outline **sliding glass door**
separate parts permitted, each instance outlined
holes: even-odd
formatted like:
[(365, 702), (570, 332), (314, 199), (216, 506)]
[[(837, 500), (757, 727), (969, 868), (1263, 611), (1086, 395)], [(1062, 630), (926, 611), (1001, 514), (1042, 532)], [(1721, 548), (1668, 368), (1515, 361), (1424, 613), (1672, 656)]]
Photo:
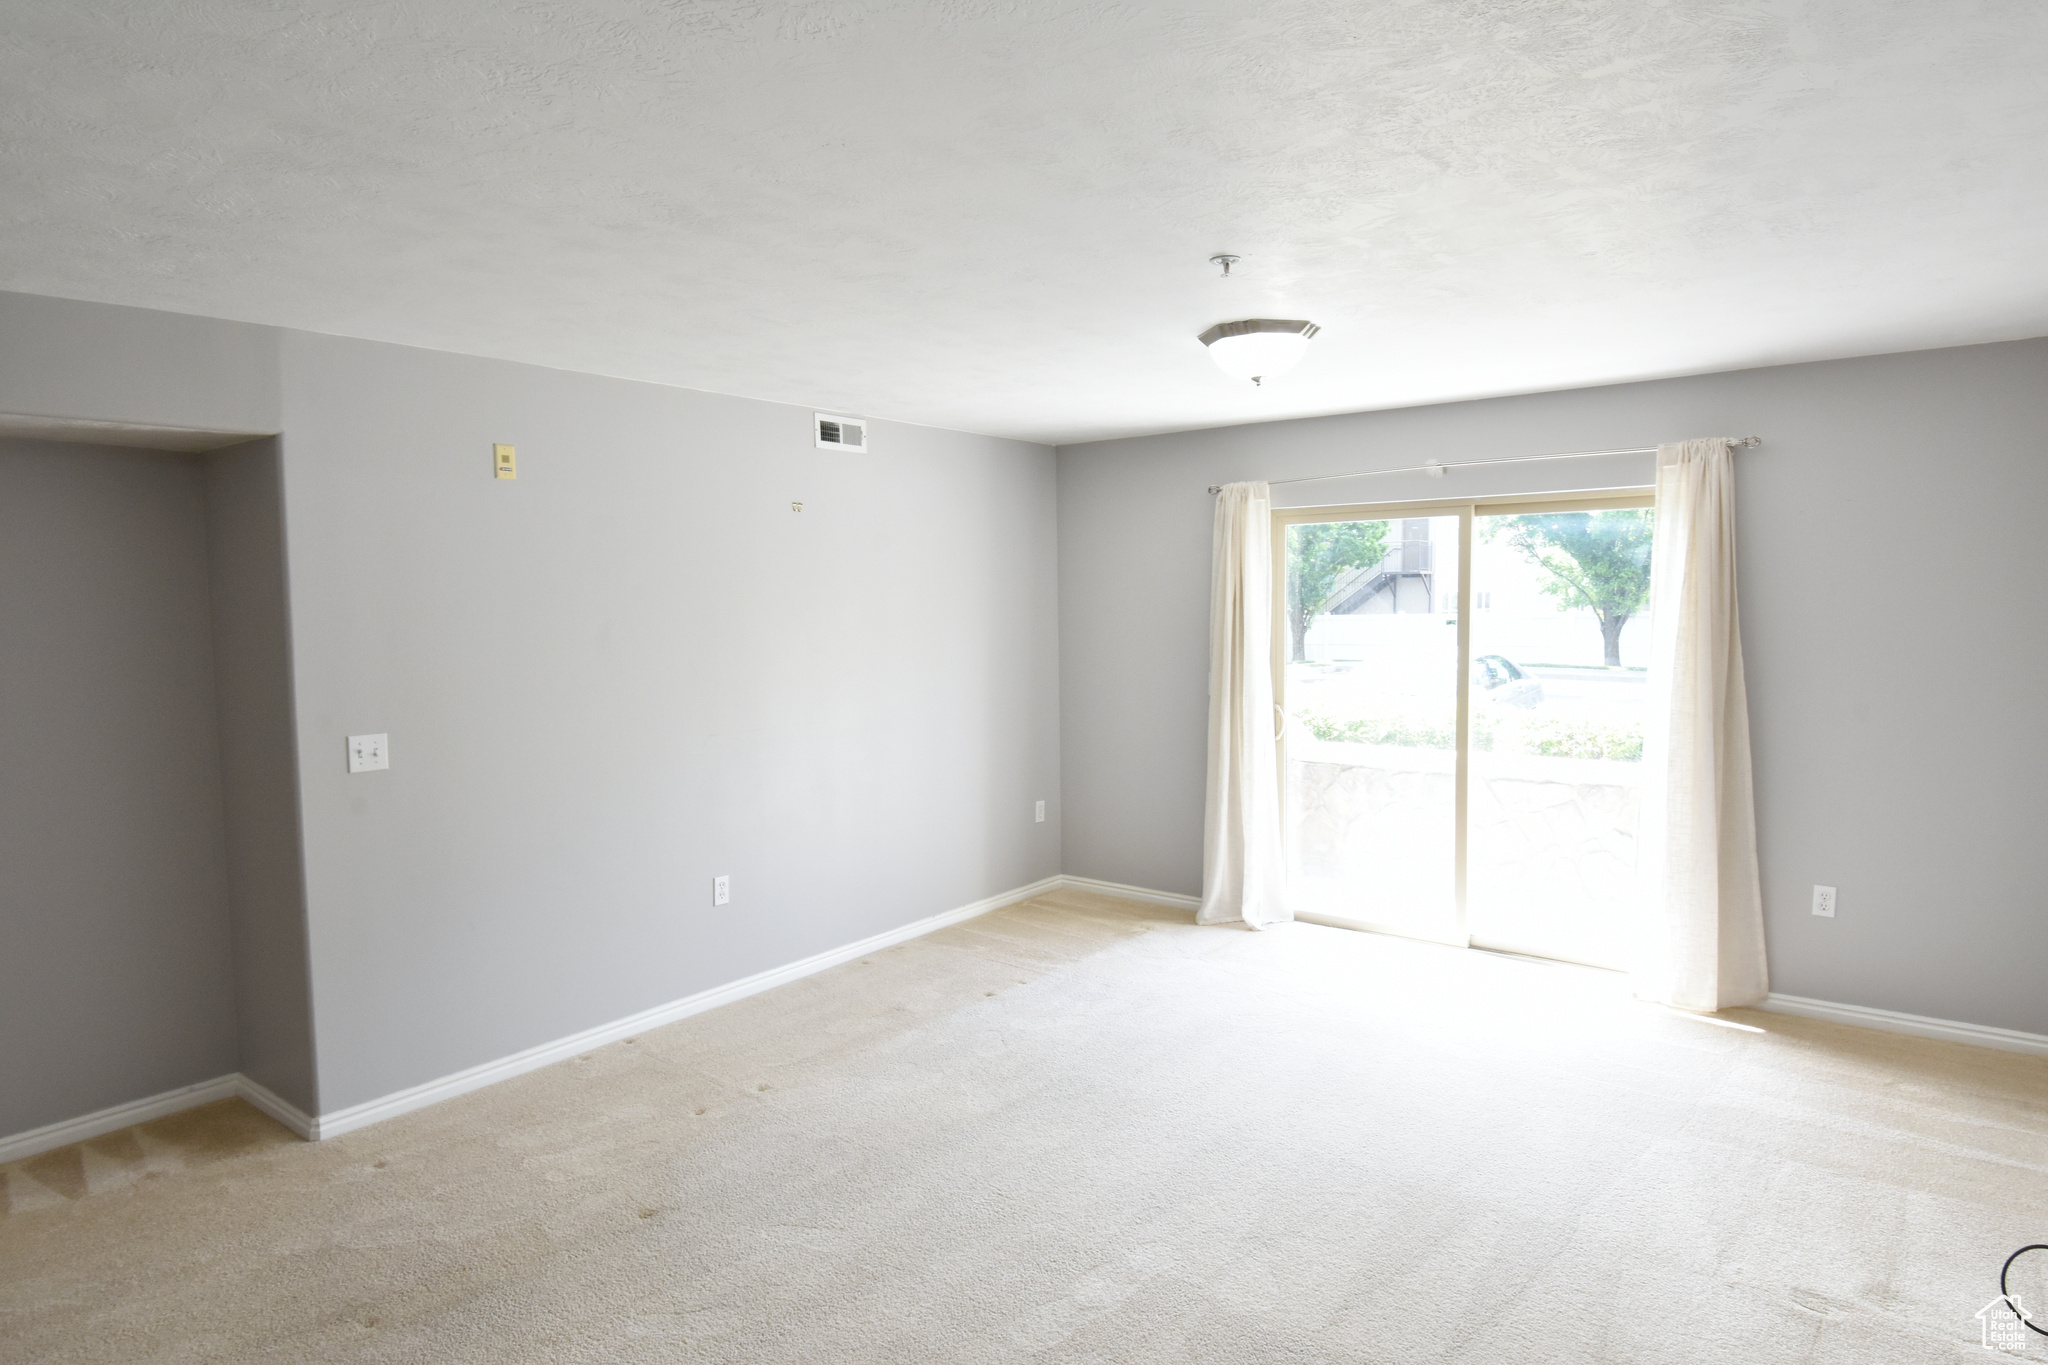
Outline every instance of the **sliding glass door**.
[(1647, 596), (1651, 525), (1647, 496), (1558, 501), (1292, 511), (1275, 514), (1280, 597), (1274, 668), (1282, 710), (1283, 801), (1297, 914), (1321, 921), (1613, 967), (1624, 962), (1634, 886), (1636, 821), (1647, 671)]
[(1280, 541), (1285, 563), (1281, 658), (1286, 829), (1295, 897), (1313, 917), (1443, 941), (1462, 941), (1458, 902), (1459, 648), (1457, 609), (1465, 516), (1455, 513), (1288, 524)]

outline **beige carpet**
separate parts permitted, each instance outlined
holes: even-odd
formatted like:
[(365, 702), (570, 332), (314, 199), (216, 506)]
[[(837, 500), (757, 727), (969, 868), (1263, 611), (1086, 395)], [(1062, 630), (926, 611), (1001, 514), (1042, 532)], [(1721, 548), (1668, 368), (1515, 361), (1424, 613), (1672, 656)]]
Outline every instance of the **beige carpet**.
[(1062, 1361), (1907, 1362), (1984, 1360), (1975, 1320), (2008, 1251), (2048, 1237), (2048, 1061), (1757, 1014), (1705, 1022), (1627, 1002), (1612, 976), (1303, 925), (1264, 934), (1192, 927), (1176, 912), (1064, 893), (1031, 902), (470, 1096), (321, 1144), (303, 1144), (234, 1101), (0, 1169), (0, 1356), (9, 1361), (749, 1361), (790, 1362)]

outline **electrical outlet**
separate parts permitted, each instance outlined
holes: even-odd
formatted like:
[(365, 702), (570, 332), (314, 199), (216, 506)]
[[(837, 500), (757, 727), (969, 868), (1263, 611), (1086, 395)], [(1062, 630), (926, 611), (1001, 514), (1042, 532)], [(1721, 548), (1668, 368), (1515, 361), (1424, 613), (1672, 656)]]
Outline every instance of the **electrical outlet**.
[(1812, 915), (1824, 917), (1834, 917), (1836, 913), (1837, 889), (1831, 886), (1814, 885), (1813, 890)]
[(389, 769), (388, 734), (350, 735), (347, 742), (348, 772), (352, 773)]
[(1035, 822), (1043, 823), (1046, 818), (1046, 803), (1042, 800), (1035, 802)]
[(714, 906), (724, 906), (730, 902), (730, 875), (721, 875), (714, 878), (714, 885), (713, 900)]

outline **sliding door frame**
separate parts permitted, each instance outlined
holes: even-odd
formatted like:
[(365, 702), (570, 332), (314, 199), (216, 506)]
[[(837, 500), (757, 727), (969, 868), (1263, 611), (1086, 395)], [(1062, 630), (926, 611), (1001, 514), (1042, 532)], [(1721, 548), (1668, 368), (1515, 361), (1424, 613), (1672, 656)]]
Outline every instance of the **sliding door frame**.
[(1286, 653), (1287, 531), (1290, 526), (1355, 521), (1391, 521), (1404, 517), (1455, 515), (1459, 519), (1454, 804), (1454, 929), (1447, 939), (1419, 936), (1371, 919), (1298, 915), (1302, 920), (1471, 947), (1467, 902), (1469, 773), (1470, 765), (1472, 549), (1476, 518), (1492, 515), (1654, 507), (1654, 487), (1641, 486), (1475, 499), (1440, 499), (1275, 509), (1272, 513), (1273, 595), (1270, 656), (1276, 712), (1276, 773), (1284, 831), (1288, 826)]

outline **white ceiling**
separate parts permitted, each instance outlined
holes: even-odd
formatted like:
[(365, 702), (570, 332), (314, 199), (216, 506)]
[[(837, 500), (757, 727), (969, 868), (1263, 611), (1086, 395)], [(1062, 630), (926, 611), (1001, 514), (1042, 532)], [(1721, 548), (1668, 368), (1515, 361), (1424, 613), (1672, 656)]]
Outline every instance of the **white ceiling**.
[[(2048, 6), (2037, 0), (1180, 0), (829, 0), (781, 5), (730, 0), (288, 0), (0, 1), (0, 287), (354, 335), (1051, 442), (2048, 333)], [(1212, 322), (1247, 316), (1305, 317), (1325, 328), (1302, 367), (1258, 391), (1220, 375), (1193, 337)], [(1218, 280), (1207, 256), (1241, 254), (1241, 279)]]

